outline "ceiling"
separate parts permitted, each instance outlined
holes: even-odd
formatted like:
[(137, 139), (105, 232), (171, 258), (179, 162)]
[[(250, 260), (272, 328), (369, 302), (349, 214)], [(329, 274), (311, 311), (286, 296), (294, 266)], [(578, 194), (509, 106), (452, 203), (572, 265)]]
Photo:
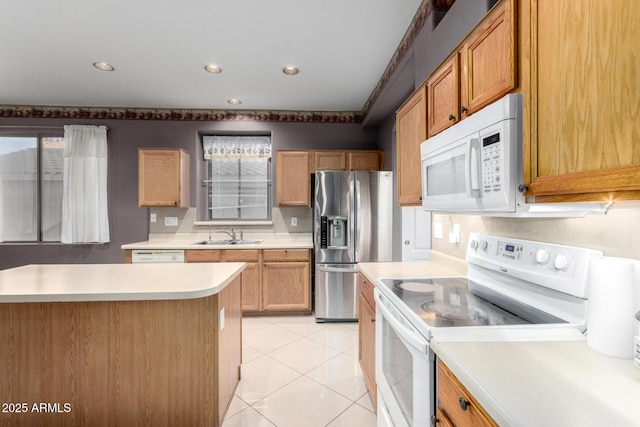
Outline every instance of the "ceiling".
[[(0, 105), (7, 105), (230, 110), (361, 111), (378, 84), (421, 3), (417, 0), (189, 0), (179, 2), (172, 0), (64, 0), (52, 1), (4, 1), (0, 18)], [(96, 69), (92, 64), (99, 61), (110, 63), (116, 70), (109, 72)], [(299, 67), (299, 74), (291, 77), (281, 71), (287, 65)], [(223, 69), (218, 75), (204, 71), (206, 64), (216, 64)], [(235, 107), (226, 102), (233, 97), (243, 103)]]

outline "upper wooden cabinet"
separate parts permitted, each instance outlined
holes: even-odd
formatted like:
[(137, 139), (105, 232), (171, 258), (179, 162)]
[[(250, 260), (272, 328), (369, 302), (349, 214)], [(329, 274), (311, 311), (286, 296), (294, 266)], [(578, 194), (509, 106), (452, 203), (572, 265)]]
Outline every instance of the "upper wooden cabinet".
[(190, 207), (190, 154), (184, 150), (178, 149), (141, 148), (138, 152), (139, 182), (139, 199), (138, 203), (140, 207)]
[(383, 152), (376, 150), (340, 151), (341, 150), (318, 151), (311, 151), (312, 157), (311, 172), (323, 170), (338, 170), (342, 171), (351, 170), (372, 170), (374, 171), (381, 170), (383, 165)]
[(432, 136), (517, 88), (517, 41), (515, 0), (504, 0), (495, 6), (470, 35), (465, 39), (461, 45), (426, 81), (428, 105), (427, 111), (428, 123), (428, 137)]
[(426, 86), (422, 86), (405, 102), (397, 112), (396, 116), (397, 184), (398, 201), (401, 206), (421, 205), (421, 178), (420, 145), (426, 138), (427, 133), (426, 124)]
[(277, 151), (276, 156), (276, 197), (278, 206), (310, 206), (310, 155), (310, 151)]
[(311, 174), (319, 170), (380, 170), (382, 166), (383, 152), (375, 150), (361, 150), (353, 151), (331, 150), (287, 151), (277, 151), (276, 182), (277, 205), (282, 206), (311, 206)]
[(458, 55), (454, 55), (428, 78), (426, 83), (427, 89), (427, 94), (428, 128), (427, 132), (430, 137), (447, 128), (458, 121), (460, 117), (459, 86), (459, 72)]
[(640, 200), (640, 72), (640, 57), (637, 53), (638, 16), (640, 16), (640, 3), (636, 0), (620, 0), (613, 2), (601, 2), (538, 0), (523, 0), (520, 4), (520, 35), (522, 89), (524, 96), (524, 119), (525, 163), (525, 181), (528, 186), (527, 195), (537, 202), (566, 201)]
[(337, 170), (341, 171), (348, 170), (348, 163), (347, 152), (343, 151), (313, 151), (312, 156), (313, 166), (311, 167), (311, 171), (324, 170)]
[(462, 116), (471, 114), (514, 90), (517, 86), (517, 27), (516, 0), (503, 0), (494, 7), (466, 40), (459, 52), (460, 58), (460, 111)]
[(348, 152), (348, 166), (349, 170), (366, 170), (377, 171), (383, 169), (383, 151), (362, 151), (354, 151)]

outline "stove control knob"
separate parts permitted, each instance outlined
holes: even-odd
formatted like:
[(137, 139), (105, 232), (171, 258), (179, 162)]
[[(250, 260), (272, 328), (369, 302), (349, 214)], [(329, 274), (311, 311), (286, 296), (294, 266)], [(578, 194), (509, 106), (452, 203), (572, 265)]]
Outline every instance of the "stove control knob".
[(548, 251), (544, 249), (539, 249), (536, 253), (535, 259), (537, 264), (544, 265), (548, 262), (550, 257)]
[(568, 258), (563, 254), (559, 254), (554, 258), (553, 265), (556, 270), (566, 270), (569, 264)]
[(475, 250), (476, 249), (477, 249), (478, 244), (476, 240), (475, 239), (470, 241), (470, 247)]
[(480, 240), (478, 245), (481, 250), (486, 250), (488, 246), (488, 242), (485, 240)]

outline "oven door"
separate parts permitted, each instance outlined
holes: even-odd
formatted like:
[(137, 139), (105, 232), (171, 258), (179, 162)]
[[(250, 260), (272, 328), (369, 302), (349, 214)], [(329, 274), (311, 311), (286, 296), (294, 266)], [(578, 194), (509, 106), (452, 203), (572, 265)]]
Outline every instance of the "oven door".
[(429, 424), (435, 405), (433, 394), (435, 387), (434, 381), (435, 359), (429, 348), (428, 340), (419, 333), (391, 302), (375, 288), (376, 312), (376, 378), (378, 393), (378, 426), (388, 425), (388, 419), (396, 427), (425, 426)]

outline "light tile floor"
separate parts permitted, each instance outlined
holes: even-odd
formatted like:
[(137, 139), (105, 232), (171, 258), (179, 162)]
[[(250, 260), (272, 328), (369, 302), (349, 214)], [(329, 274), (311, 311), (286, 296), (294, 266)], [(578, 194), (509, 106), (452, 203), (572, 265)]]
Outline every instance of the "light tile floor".
[(243, 319), (243, 356), (242, 377), (222, 427), (301, 427), (376, 427), (376, 417), (372, 403), (367, 391), (358, 361), (358, 332), (357, 323), (315, 323), (314, 316), (293, 316), (289, 317), (247, 317)]

